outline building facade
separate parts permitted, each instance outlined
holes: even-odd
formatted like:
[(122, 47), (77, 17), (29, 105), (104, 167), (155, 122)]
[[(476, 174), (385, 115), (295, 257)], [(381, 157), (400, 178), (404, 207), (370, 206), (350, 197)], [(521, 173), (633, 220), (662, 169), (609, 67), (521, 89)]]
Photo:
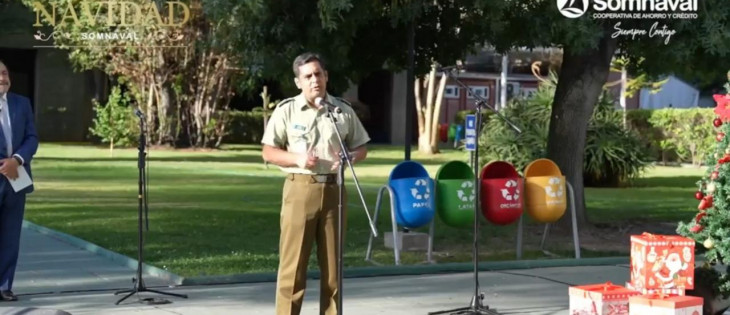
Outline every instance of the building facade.
[(89, 129), (93, 114), (91, 99), (104, 97), (106, 93), (106, 76), (96, 71), (75, 72), (68, 59), (67, 51), (51, 48), (41, 48), (34, 36), (36, 31), (33, 25), (35, 17), (31, 11), (17, 2), (0, 5), (0, 25), (3, 25), (3, 30), (0, 34), (0, 57), (9, 68), (12, 82), (10, 91), (27, 97), (31, 100), (36, 120), (36, 127), (41, 141), (83, 142), (89, 140)]

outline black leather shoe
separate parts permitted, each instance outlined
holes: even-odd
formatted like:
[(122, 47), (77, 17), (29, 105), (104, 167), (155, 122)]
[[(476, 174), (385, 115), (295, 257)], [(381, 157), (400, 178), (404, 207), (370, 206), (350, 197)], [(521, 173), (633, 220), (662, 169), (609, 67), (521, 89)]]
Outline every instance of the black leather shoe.
[(0, 300), (5, 301), (17, 301), (18, 299), (17, 297), (12, 291), (8, 290), (2, 290), (4, 291), (0, 291)]

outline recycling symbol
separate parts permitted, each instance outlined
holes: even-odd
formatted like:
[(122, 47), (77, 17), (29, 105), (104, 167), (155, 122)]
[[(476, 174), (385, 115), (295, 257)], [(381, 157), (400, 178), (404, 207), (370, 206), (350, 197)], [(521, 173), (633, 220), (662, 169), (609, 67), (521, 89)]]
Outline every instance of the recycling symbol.
[(469, 181), (464, 181), (461, 186), (461, 189), (457, 190), (458, 197), (461, 201), (465, 202), (470, 201), (474, 201), (475, 197), (475, 192), (473, 188), (473, 182)]
[(413, 197), (417, 200), (421, 200), (428, 199), (430, 196), (430, 189), (428, 183), (426, 179), (418, 179), (415, 183), (415, 187), (411, 188), (411, 192)]
[[(551, 177), (548, 181), (549, 185), (545, 187), (545, 191), (547, 195), (554, 198), (563, 196), (564, 192), (564, 190), (563, 185), (560, 185), (561, 181), (560, 178), (556, 177)], [(557, 186), (558, 187), (557, 191), (553, 191), (553, 186)]]
[[(513, 201), (518, 200), (519, 196), (519, 188), (517, 188), (517, 182), (514, 180), (508, 180), (505, 184), (505, 188), (501, 189), (501, 192), (504, 199), (508, 201)], [(513, 192), (512, 193), (509, 191), (513, 190)]]

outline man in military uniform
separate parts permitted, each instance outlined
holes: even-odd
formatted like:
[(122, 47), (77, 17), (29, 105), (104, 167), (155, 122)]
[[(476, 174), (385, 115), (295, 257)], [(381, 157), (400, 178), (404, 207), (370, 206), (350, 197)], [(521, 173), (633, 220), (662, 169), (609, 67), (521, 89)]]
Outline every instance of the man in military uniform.
[(328, 76), (323, 60), (316, 54), (306, 53), (297, 57), (293, 62), (294, 80), (301, 93), (278, 104), (269, 121), (261, 142), (263, 146), (262, 155), (265, 161), (278, 165), (287, 175), (283, 188), (282, 205), (280, 219), (280, 259), (277, 282), (276, 301), (276, 314), (281, 315), (299, 314), (305, 292), (307, 265), (313, 242), (317, 241), (317, 254), (321, 275), (320, 314), (337, 315), (338, 288), (337, 269), (337, 234), (339, 190), (336, 181), (339, 164), (339, 142), (326, 108), (315, 103), (315, 99), (320, 97), (341, 109), (340, 113), (333, 112), (339, 132), (354, 164), (367, 156), (366, 144), (370, 139), (366, 131), (353, 110), (344, 100), (330, 96), (326, 91)]

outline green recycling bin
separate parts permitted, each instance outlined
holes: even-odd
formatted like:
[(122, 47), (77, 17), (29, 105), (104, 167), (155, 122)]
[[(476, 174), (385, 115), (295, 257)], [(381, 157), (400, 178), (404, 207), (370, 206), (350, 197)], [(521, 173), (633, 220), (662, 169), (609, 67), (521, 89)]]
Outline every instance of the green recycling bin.
[(456, 137), (456, 126), (455, 124), (451, 124), (449, 127), (447, 135), (448, 137), (448, 141), (454, 141), (454, 140)]
[(437, 212), (442, 221), (446, 224), (453, 227), (464, 227), (472, 225), (474, 221), (474, 204), (476, 196), (476, 191), (474, 185), (474, 176), (472, 168), (466, 163), (459, 161), (451, 161), (441, 166), (436, 175), (436, 204)]

